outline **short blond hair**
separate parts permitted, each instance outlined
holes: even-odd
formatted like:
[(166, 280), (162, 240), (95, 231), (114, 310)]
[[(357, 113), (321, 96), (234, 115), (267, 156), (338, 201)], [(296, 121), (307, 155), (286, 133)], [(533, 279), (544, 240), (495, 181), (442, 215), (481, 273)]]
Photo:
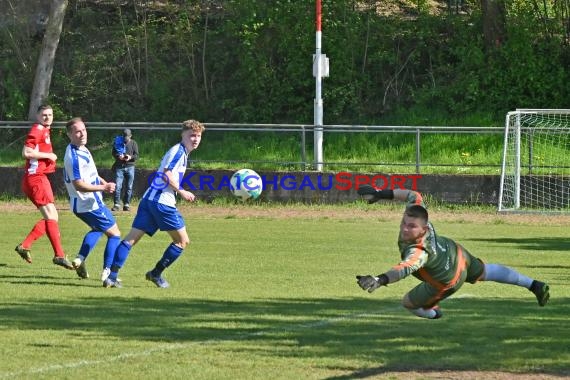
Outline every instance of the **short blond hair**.
[(182, 123), (182, 129), (183, 131), (190, 130), (201, 133), (205, 131), (205, 126), (200, 122), (196, 120), (190, 119), (191, 120), (187, 120)]
[(71, 119), (66, 123), (66, 131), (69, 132), (70, 132), (72, 128), (75, 124), (79, 122), (83, 122), (83, 119), (80, 117), (75, 117)]

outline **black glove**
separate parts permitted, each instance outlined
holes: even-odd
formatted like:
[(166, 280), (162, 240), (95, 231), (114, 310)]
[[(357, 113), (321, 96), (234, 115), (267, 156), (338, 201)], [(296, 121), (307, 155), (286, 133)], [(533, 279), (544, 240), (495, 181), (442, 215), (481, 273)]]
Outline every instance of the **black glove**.
[(370, 204), (374, 203), (381, 199), (380, 195), (380, 191), (376, 190), (373, 186), (364, 184), (366, 185), (362, 185), (357, 189), (357, 193), (365, 198), (368, 202)]
[(374, 292), (378, 288), (381, 286), (385, 286), (388, 282), (387, 276), (383, 274), (378, 277), (375, 277), (371, 275), (356, 275), (357, 283), (363, 290), (367, 290), (370, 293)]
[(364, 184), (357, 189), (357, 193), (362, 196), (363, 196), (367, 199), (369, 204), (376, 202), (381, 199), (394, 199), (394, 191), (390, 189), (380, 190), (375, 189), (373, 186)]

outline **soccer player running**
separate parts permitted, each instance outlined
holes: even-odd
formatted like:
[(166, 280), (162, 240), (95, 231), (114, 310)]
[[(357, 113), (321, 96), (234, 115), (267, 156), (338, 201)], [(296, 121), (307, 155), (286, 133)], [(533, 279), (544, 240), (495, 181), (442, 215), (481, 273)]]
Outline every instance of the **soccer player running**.
[(455, 293), (465, 282), (474, 283), (478, 281), (491, 281), (520, 286), (528, 289), (535, 295), (540, 306), (545, 306), (550, 297), (548, 285), (523, 275), (512, 269), (499, 264), (486, 264), (481, 260), (471, 255), (464, 247), (452, 240), (437, 234), (428, 218), (428, 214), (421, 194), (408, 189), (378, 190), (369, 185), (363, 185), (358, 189), (358, 193), (368, 199), (371, 204), (382, 199), (394, 199), (408, 203), (401, 222), (398, 243), (401, 256), (401, 262), (378, 276), (368, 275), (356, 275), (358, 286), (371, 293), (381, 286), (396, 282), (412, 274), (422, 282), (404, 295), (402, 303), (410, 312), (422, 318), (435, 319), (443, 317), (438, 303)]
[(25, 160), (25, 171), (22, 182), (22, 189), (24, 193), (38, 209), (42, 216), (22, 242), (16, 246), (15, 250), (27, 263), (32, 263), (31, 250), (33, 243), (44, 234), (48, 236), (54, 252), (53, 264), (69, 269), (73, 269), (72, 264), (68, 261), (62, 248), (60, 232), (58, 221), (58, 213), (54, 203), (54, 197), (51, 185), (47, 175), (55, 172), (57, 156), (53, 152), (50, 134), (53, 117), (53, 108), (48, 105), (41, 105), (37, 112), (37, 123), (33, 124), (26, 137), (22, 153)]
[(172, 239), (172, 243), (165, 250), (162, 257), (151, 271), (146, 273), (145, 278), (160, 288), (168, 288), (169, 284), (162, 276), (163, 271), (174, 263), (180, 256), (190, 241), (186, 229), (184, 219), (176, 207), (176, 194), (180, 195), (186, 201), (193, 202), (196, 198), (194, 194), (182, 188), (181, 181), (185, 174), (189, 154), (199, 146), (205, 128), (203, 124), (194, 120), (186, 120), (182, 124), (181, 142), (171, 147), (163, 157), (159, 168), (149, 179), (149, 187), (144, 194), (140, 202), (130, 231), (117, 248), (109, 277), (102, 283), (106, 287), (121, 287), (121, 283), (117, 281), (118, 272), (125, 262), (133, 246), (146, 234), (152, 237), (157, 230), (166, 231)]
[(106, 181), (99, 175), (92, 155), (86, 146), (87, 140), (87, 131), (84, 121), (77, 116), (66, 123), (66, 130), (70, 143), (66, 149), (64, 157), (64, 181), (69, 197), (71, 211), (80, 219), (92, 229), (85, 235), (78, 254), (72, 264), (80, 278), (85, 279), (89, 277), (85, 262), (87, 258), (103, 234), (107, 235), (107, 242), (104, 253), (102, 280), (106, 279), (109, 274), (115, 251), (120, 241), (120, 231), (111, 212), (103, 202), (102, 192), (112, 194), (115, 190), (115, 183)]

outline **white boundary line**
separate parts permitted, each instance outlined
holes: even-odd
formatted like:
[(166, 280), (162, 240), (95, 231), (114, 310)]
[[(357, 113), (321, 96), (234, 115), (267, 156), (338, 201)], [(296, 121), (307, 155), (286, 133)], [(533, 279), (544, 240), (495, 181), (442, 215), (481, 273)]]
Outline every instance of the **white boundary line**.
[[(237, 341), (244, 340), (253, 336), (261, 336), (272, 333), (277, 333), (298, 331), (307, 329), (324, 327), (336, 323), (349, 320), (353, 320), (365, 317), (377, 316), (381, 313), (359, 313), (317, 321), (310, 323), (295, 325), (279, 329), (251, 332), (201, 341), (196, 341), (185, 343), (174, 343), (166, 344), (153, 348), (137, 352), (125, 353), (103, 359), (95, 360), (81, 360), (67, 364), (61, 364), (23, 370), (14, 372), (0, 373), (0, 379), (14, 378), (20, 376), (26, 376), (37, 374), (43, 374), (54, 371), (65, 369), (72, 369), (89, 366), (93, 366), (115, 362), (125, 359), (144, 357), (157, 353), (180, 350), (188, 348), (197, 345), (211, 344), (228, 341)], [(389, 311), (390, 312), (401, 309), (401, 307), (392, 307), (390, 308), (382, 308), (383, 312)]]
[[(185, 343), (172, 343), (166, 344), (142, 351), (126, 353), (98, 360), (82, 360), (72, 363), (60, 365), (54, 365), (21, 371), (4, 373), (0, 373), (0, 379), (13, 378), (19, 376), (38, 374), (42, 374), (63, 369), (72, 369), (89, 366), (93, 366), (115, 362), (125, 359), (144, 357), (152, 354), (185, 349), (197, 345), (211, 344), (228, 341), (240, 341), (255, 336), (261, 336), (273, 333), (291, 332), (315, 328), (325, 327), (335, 323), (367, 317), (371, 317), (381, 315), (379, 311), (378, 313), (368, 313), (350, 314), (343, 316), (302, 324), (293, 325), (284, 328), (246, 333), (239, 334), (201, 341), (196, 341)], [(382, 313), (398, 311), (403, 309), (400, 305), (386, 308), (382, 307)], [(452, 298), (476, 298), (471, 294), (457, 294)]]

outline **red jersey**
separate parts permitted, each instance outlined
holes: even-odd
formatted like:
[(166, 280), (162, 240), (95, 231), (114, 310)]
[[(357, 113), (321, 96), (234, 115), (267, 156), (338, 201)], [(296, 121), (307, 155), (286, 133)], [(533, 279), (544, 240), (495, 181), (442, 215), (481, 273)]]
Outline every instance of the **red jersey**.
[[(50, 133), (50, 129), (42, 125), (35, 123), (31, 128), (26, 137), (24, 145), (37, 151), (47, 153), (53, 153), (53, 148), (51, 144)], [(27, 175), (42, 174), (53, 173), (55, 170), (56, 162), (48, 159), (27, 159), (25, 167)]]

